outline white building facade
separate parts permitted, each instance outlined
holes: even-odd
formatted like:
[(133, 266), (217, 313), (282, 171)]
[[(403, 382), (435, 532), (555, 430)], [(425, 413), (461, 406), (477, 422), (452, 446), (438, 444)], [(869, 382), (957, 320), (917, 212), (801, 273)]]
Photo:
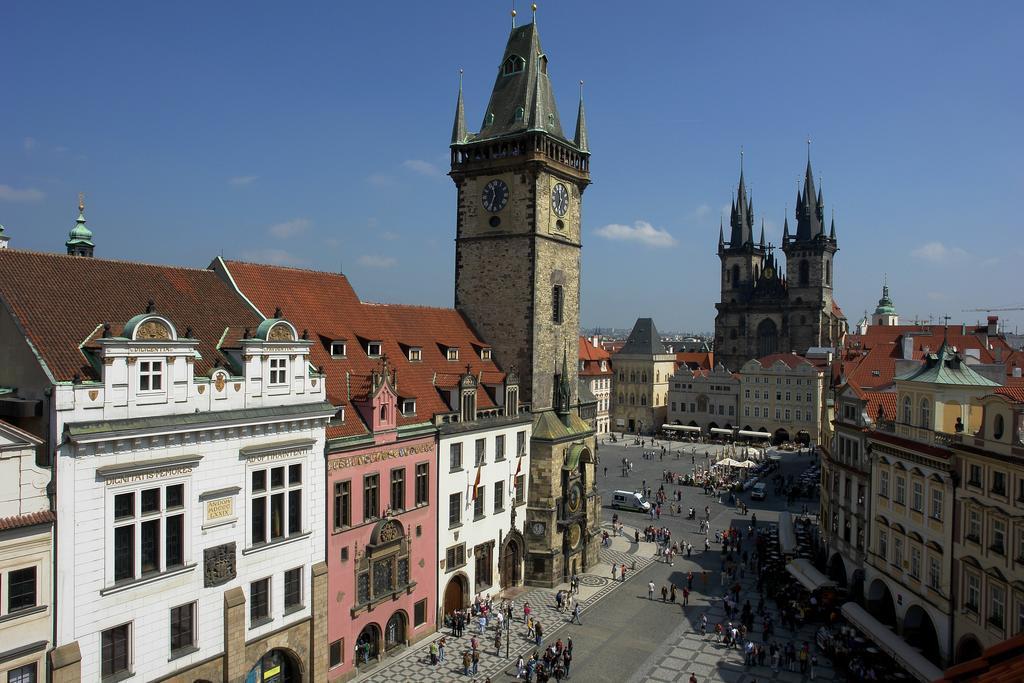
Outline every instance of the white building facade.
[(440, 517), (438, 525), (438, 603), (442, 616), (469, 605), (477, 597), (494, 597), (505, 589), (523, 585), (525, 553), (524, 525), (529, 482), (532, 415), (525, 412), (506, 416), (480, 417), (475, 420), (446, 423), (439, 426), (438, 505)]
[(176, 673), (234, 680), (235, 675), (298, 667), (313, 654), (295, 644), (310, 640), (316, 600), (314, 584), (324, 583), (324, 430), (334, 410), (325, 401), (323, 376), (308, 371), (308, 345), (285, 320), (270, 319), (231, 351), (242, 373), (219, 367), (208, 378), (193, 375), (196, 341), (180, 337), (172, 321), (152, 313), (129, 320), (121, 337), (96, 339), (103, 371), (101, 381), (56, 386), (56, 429), (65, 436), (57, 456), (58, 543), (57, 644), (78, 643), (82, 681), (132, 676), (151, 681)]
[(42, 444), (41, 439), (0, 420), (0, 680), (10, 683), (33, 683), (46, 680), (46, 655), (51, 643), (52, 625), (52, 531), (54, 517), (47, 492), (50, 476), (47, 469), (37, 464), (37, 450)]

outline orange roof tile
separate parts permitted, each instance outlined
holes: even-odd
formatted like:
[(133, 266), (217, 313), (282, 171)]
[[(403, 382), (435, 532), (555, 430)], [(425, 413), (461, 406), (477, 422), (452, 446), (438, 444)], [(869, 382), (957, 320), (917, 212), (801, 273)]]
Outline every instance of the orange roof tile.
[(42, 524), (54, 524), (56, 517), (53, 511), (47, 510), (38, 512), (23, 514), (0, 518), (0, 531), (4, 531)]
[(794, 353), (776, 353), (758, 359), (758, 361), (763, 368), (767, 368), (779, 361), (781, 361), (792, 369), (804, 364), (815, 365), (804, 357)]
[[(461, 314), (453, 309), (361, 302), (345, 275), (293, 268), (229, 261), (225, 263), (239, 290), (267, 316), (279, 305), (285, 317), (300, 329), (308, 328), (311, 338), (321, 341), (311, 348), (311, 362), (326, 371), (328, 399), (336, 406), (349, 405), (346, 371), (353, 397), (365, 392), (369, 374), (380, 365), (380, 359), (369, 356), (361, 340), (382, 342), (382, 352), (397, 372), (398, 395), (417, 401), (415, 416), (399, 416), (398, 425), (422, 423), (438, 413), (450, 412), (455, 407), (447, 404), (439, 389), (453, 386), (467, 369), (484, 382), (484, 386), (503, 383), (505, 375), (494, 362), (480, 359), (479, 350), (490, 346), (475, 334)], [(328, 433), (330, 437), (366, 433), (356, 410), (347, 410), (345, 424), (332, 423)], [(330, 356), (330, 341), (347, 339), (346, 358)], [(494, 408), (494, 401), (486, 389), (478, 393), (478, 408)], [(410, 347), (421, 348), (421, 361), (410, 361), (407, 354)], [(459, 348), (459, 360), (448, 361), (444, 348)]]
[(228, 326), (256, 328), (261, 320), (216, 274), (208, 270), (145, 264), (6, 249), (0, 251), (0, 297), (9, 307), (56, 381), (70, 381), (78, 374), (82, 379), (99, 379), (99, 375), (80, 347), (100, 334), (104, 323), (110, 323), (112, 335), (120, 334), (125, 323), (145, 310), (149, 300), (155, 301), (155, 312), (171, 321), (182, 337), (190, 326), (202, 357), (196, 361), (195, 374), (207, 373), (220, 356), (217, 345)]
[(933, 683), (1020, 683), (1024, 680), (1024, 634), (1020, 634), (987, 648), (980, 657), (947, 668), (942, 677)]
[[(613, 373), (610, 354), (602, 348), (594, 346), (587, 337), (580, 336), (578, 340), (578, 358), (582, 365), (578, 375), (583, 376), (611, 376)], [(605, 369), (601, 370), (601, 362), (605, 361)]]

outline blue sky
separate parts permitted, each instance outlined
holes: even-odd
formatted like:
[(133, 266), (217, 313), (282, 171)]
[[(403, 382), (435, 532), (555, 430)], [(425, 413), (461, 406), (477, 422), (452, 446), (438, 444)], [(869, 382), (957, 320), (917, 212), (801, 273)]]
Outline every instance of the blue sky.
[[(853, 322), (876, 302), (885, 272), (903, 318), (947, 315), (973, 322), (985, 313), (960, 313), (965, 308), (1024, 305), (1018, 269), (1023, 261), (1021, 198), (1024, 194), (1020, 28), (1024, 11), (1020, 2), (869, 2), (634, 3), (560, 0), (540, 3), (538, 22), (565, 128), (573, 130), (578, 80), (584, 79), (594, 182), (584, 196), (583, 324), (628, 327), (637, 316), (653, 316), (661, 329), (711, 329), (718, 292), (718, 216), (734, 194), (741, 145), (757, 214), (764, 213), (769, 239), (777, 242), (804, 166), (808, 134), (814, 167), (837, 225), (836, 297)], [(466, 108), (471, 130), (479, 126), (509, 28), (509, 2), (451, 1), (438, 2), (3, 3), (0, 7), (4, 105), (0, 110), (0, 219), (16, 247), (59, 252), (74, 221), (77, 192), (84, 191), (99, 256), (203, 267), (216, 255), (346, 272), (363, 299), (451, 306), (455, 193), (445, 167), (460, 66), (465, 69)], [(1024, 311), (1001, 316), (1024, 329)], [(529, 21), (528, 5), (519, 0), (519, 20)]]

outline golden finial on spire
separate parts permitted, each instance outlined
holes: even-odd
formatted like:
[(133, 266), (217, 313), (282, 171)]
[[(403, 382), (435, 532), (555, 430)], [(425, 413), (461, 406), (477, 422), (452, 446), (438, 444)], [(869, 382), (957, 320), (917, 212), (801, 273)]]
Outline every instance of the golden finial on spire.
[(537, 4), (533, 3), (531, 7), (533, 16), (533, 22), (536, 23)]
[(579, 82), (579, 86), (580, 100), (584, 99), (583, 98), (583, 91), (584, 81), (581, 79)]
[(84, 212), (84, 193), (80, 191), (79, 196), (79, 209), (80, 213)]
[(516, 9), (515, 8), (515, 4), (514, 0), (513, 1), (513, 6), (511, 12), (512, 29), (513, 28), (515, 28), (515, 19), (517, 15)]

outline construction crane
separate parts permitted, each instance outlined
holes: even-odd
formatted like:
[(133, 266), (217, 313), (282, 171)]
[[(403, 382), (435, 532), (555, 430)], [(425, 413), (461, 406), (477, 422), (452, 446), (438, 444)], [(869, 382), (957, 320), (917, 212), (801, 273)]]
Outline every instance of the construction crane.
[(960, 312), (984, 312), (989, 313), (993, 312), (1016, 311), (1024, 311), (1024, 307), (1002, 307), (998, 308), (984, 308), (964, 309)]

